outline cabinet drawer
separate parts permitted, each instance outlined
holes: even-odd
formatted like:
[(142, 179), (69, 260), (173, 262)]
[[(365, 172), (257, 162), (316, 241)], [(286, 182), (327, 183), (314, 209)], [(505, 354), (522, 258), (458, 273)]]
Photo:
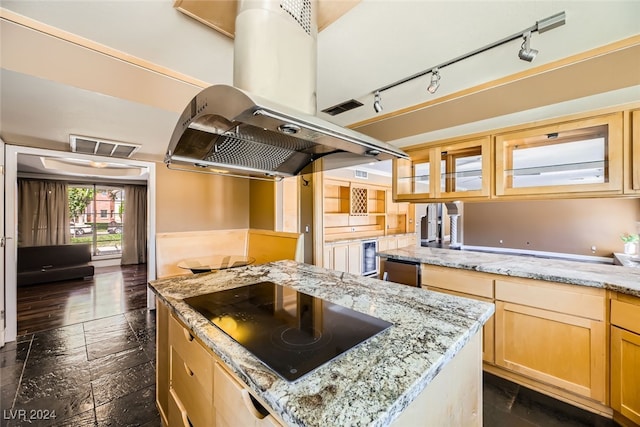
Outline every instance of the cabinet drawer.
[(209, 397), (213, 394), (213, 358), (191, 334), (188, 329), (183, 326), (171, 315), (169, 322), (169, 342), (172, 348), (179, 354), (181, 359), (186, 363), (200, 384), (201, 388), (207, 393)]
[(175, 389), (170, 389), (169, 393), (168, 406), (168, 411), (169, 417), (168, 426), (175, 427), (173, 426), (182, 427), (190, 427), (192, 423), (184, 406), (176, 394)]
[(217, 363), (214, 368), (215, 381), (214, 399), (216, 408), (216, 427), (233, 427), (240, 426), (247, 427), (251, 426), (270, 427), (277, 427), (281, 425), (264, 407), (252, 399), (248, 390), (221, 367)]
[(434, 287), (491, 299), (494, 297), (493, 278), (482, 273), (466, 272), (462, 270), (445, 267), (427, 265), (422, 264), (422, 284), (428, 287)]
[(510, 302), (557, 312), (601, 321), (605, 320), (605, 290), (574, 285), (568, 285), (536, 280), (520, 279), (522, 280), (495, 280), (495, 300)]
[[(215, 419), (215, 412), (213, 404), (212, 394), (204, 390), (201, 384), (203, 382), (187, 363), (180, 356), (176, 349), (171, 347), (171, 393), (175, 395), (182, 406), (180, 418), (184, 420), (185, 418), (182, 412), (186, 412), (186, 416), (195, 427), (206, 426), (212, 426)], [(174, 414), (169, 410), (169, 419), (174, 419)], [(213, 383), (212, 378), (209, 378), (209, 383)]]
[(611, 323), (622, 328), (640, 335), (640, 305), (636, 305), (621, 301), (615, 300), (611, 300)]

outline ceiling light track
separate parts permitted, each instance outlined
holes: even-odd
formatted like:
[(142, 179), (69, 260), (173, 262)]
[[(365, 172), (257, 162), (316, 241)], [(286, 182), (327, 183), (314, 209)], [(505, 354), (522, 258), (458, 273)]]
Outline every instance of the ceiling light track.
[(435, 93), (439, 87), (440, 75), (439, 71), (443, 68), (517, 39), (523, 38), (523, 42), (517, 56), (523, 60), (530, 62), (534, 59), (538, 51), (530, 48), (531, 33), (536, 32), (542, 33), (563, 25), (566, 23), (566, 14), (564, 11), (538, 21), (530, 27), (482, 47), (444, 62), (435, 66), (402, 79), (377, 89), (372, 92), (375, 96), (374, 103), (374, 108), (376, 112), (382, 111), (382, 106), (380, 102), (380, 93), (418, 78), (431, 73), (432, 77), (431, 82), (427, 89), (431, 93)]

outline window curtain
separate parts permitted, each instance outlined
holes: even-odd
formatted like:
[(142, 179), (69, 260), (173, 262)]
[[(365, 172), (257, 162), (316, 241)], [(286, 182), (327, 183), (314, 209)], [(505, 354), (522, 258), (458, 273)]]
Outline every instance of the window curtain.
[(121, 265), (137, 264), (146, 263), (147, 241), (147, 188), (144, 186), (132, 185), (124, 185), (124, 195), (125, 205), (122, 235), (123, 246), (122, 250), (121, 261)]
[(63, 182), (38, 180), (18, 179), (18, 246), (40, 246), (66, 244), (70, 243), (70, 223), (69, 218), (67, 184)]

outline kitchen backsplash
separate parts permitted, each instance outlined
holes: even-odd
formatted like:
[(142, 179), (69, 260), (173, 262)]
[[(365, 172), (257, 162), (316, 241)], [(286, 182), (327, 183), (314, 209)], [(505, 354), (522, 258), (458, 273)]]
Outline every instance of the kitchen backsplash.
[(627, 199), (603, 198), (598, 199), (547, 200), (541, 201), (471, 202), (464, 204), (462, 219), (463, 225), (462, 229), (464, 245), (519, 249), (593, 256), (611, 256), (613, 252), (622, 253), (624, 245), (620, 237), (623, 233), (638, 233), (640, 221), (640, 198)]

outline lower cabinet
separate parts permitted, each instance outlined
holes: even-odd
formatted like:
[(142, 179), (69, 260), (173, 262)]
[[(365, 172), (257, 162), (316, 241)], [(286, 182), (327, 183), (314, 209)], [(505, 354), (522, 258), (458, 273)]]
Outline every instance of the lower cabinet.
[(615, 412), (614, 417), (623, 425), (640, 425), (640, 299), (625, 295), (614, 295), (611, 301), (611, 406)]
[[(462, 270), (444, 267), (427, 265), (422, 264), (422, 287), (431, 290), (488, 302), (493, 302), (494, 292), (493, 278), (489, 275), (475, 272), (467, 272)], [(494, 316), (483, 325), (482, 358), (484, 362), (494, 364)]]
[(282, 426), (275, 417), (255, 399), (243, 384), (222, 366), (222, 362), (205, 348), (191, 333), (188, 329), (169, 313), (168, 309), (161, 301), (156, 300), (157, 318), (156, 331), (157, 335), (156, 396), (158, 405), (164, 425), (172, 427), (249, 426)]
[(516, 280), (495, 280), (496, 311), (495, 320), (495, 364), (508, 370), (541, 382), (603, 403), (607, 403), (606, 310), (606, 294), (604, 290), (535, 280), (520, 279)]
[(250, 394), (244, 386), (237, 381), (232, 374), (225, 370), (220, 364), (216, 364), (214, 368), (214, 381), (216, 385), (214, 394), (216, 427), (235, 427), (239, 426), (248, 427), (274, 427), (282, 425), (269, 413), (269, 411)]
[(361, 274), (362, 262), (362, 243), (359, 240), (358, 242), (326, 244), (325, 246), (323, 267), (335, 270), (359, 275)]

